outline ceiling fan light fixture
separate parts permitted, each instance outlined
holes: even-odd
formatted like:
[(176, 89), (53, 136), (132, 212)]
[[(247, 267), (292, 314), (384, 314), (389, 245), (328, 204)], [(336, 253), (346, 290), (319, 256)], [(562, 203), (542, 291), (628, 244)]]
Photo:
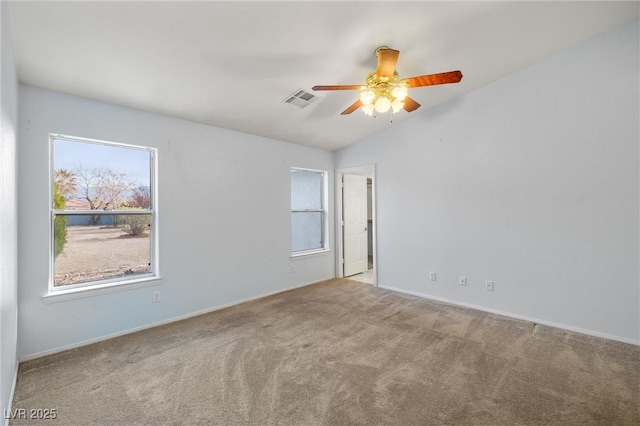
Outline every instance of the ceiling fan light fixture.
[(373, 111), (383, 113), (392, 110), (392, 113), (397, 113), (404, 108), (404, 101), (407, 96), (408, 88), (404, 85), (397, 84), (393, 85), (383, 84), (377, 84), (362, 88), (360, 92), (360, 102), (364, 113), (369, 116), (373, 115)]
[(362, 110), (366, 116), (372, 116), (373, 115), (374, 107), (373, 103), (369, 103), (368, 105), (364, 105), (362, 108)]
[(408, 90), (406, 86), (402, 85), (398, 85), (393, 88), (391, 92), (392, 97), (401, 101), (404, 101), (408, 94)]
[(387, 111), (391, 108), (392, 101), (387, 97), (381, 96), (375, 101), (375, 103), (374, 107), (377, 112), (382, 113), (383, 113)]
[(362, 90), (360, 96), (360, 100), (364, 106), (371, 104), (374, 100), (376, 96), (376, 95), (372, 90), (366, 89)]
[(374, 110), (381, 113), (391, 110), (396, 113), (403, 109), (409, 113), (419, 108), (420, 104), (408, 96), (408, 89), (412, 88), (460, 82), (463, 76), (459, 70), (400, 79), (396, 68), (399, 52), (386, 46), (381, 46), (375, 50), (375, 55), (378, 59), (378, 68), (368, 73), (366, 80), (366, 85), (322, 85), (314, 86), (312, 90), (360, 90), (360, 98), (340, 114), (347, 115), (362, 107), (362, 111), (367, 115), (372, 116)]
[(401, 100), (397, 98), (391, 102), (391, 106), (393, 113), (396, 113), (403, 109), (404, 105), (404, 100)]

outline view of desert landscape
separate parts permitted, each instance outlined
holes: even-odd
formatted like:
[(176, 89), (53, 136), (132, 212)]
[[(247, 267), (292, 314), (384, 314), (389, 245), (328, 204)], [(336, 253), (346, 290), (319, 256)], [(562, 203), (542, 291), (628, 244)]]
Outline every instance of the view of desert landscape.
[(67, 226), (67, 241), (62, 252), (58, 256), (55, 261), (55, 286), (74, 284), (91, 281), (120, 277), (126, 275), (141, 274), (149, 272), (150, 252), (150, 239), (147, 231), (142, 236), (130, 236), (118, 226)]

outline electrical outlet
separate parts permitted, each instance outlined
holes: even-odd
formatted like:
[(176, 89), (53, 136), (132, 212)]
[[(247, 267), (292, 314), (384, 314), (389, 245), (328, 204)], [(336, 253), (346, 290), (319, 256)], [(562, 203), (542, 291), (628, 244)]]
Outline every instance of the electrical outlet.
[(296, 271), (296, 266), (295, 264), (291, 264), (290, 267), (291, 272), (293, 275)]
[(461, 286), (465, 286), (467, 285), (467, 281), (466, 276), (460, 276), (459, 279), (459, 283)]
[(432, 281), (436, 281), (437, 279), (436, 272), (430, 272), (430, 280)]
[(153, 297), (152, 301), (155, 303), (159, 302), (160, 300), (160, 293), (159, 291), (155, 291), (154, 293), (153, 291)]
[(493, 281), (486, 281), (485, 283), (485, 287), (487, 291), (494, 291), (494, 285)]

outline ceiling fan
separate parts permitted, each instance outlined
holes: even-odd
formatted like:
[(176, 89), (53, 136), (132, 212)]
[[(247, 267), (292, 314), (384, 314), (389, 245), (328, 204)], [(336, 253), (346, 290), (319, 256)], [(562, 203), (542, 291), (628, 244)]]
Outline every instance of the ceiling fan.
[(381, 113), (391, 110), (395, 113), (403, 109), (409, 113), (420, 107), (419, 103), (407, 96), (408, 89), (418, 87), (452, 83), (458, 83), (463, 78), (460, 70), (400, 79), (395, 66), (400, 52), (383, 45), (375, 50), (375, 55), (378, 59), (378, 68), (368, 74), (365, 85), (323, 85), (315, 86), (311, 89), (315, 91), (326, 90), (360, 90), (360, 99), (343, 111), (340, 115), (347, 115), (361, 107), (364, 113), (368, 115), (373, 115), (374, 110)]

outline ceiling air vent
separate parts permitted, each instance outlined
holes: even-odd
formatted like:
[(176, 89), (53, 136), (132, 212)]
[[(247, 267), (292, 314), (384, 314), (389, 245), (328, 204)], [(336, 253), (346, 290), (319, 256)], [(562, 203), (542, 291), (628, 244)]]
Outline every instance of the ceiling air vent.
[(284, 103), (288, 103), (303, 108), (312, 103), (317, 99), (317, 96), (311, 93), (305, 91), (301, 89), (299, 89), (293, 93), (283, 100)]

